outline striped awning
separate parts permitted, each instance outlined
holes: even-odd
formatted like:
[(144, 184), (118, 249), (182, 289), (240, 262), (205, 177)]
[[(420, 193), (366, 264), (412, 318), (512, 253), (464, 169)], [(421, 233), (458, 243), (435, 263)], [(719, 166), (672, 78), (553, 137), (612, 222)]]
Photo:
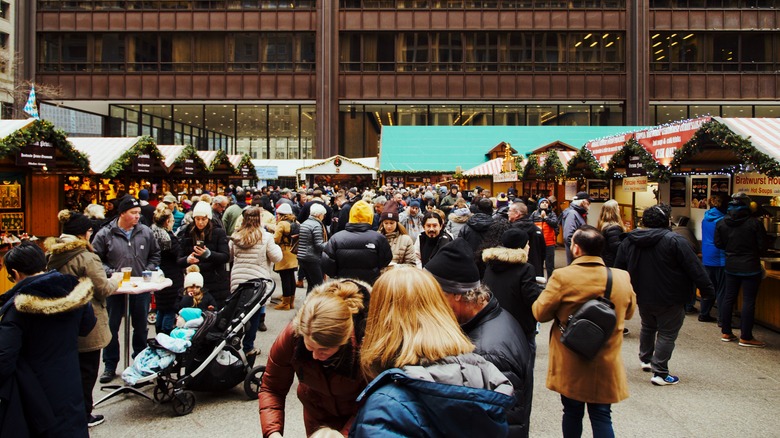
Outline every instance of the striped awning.
[(733, 132), (750, 141), (757, 150), (764, 153), (777, 160), (780, 160), (780, 119), (776, 118), (727, 118), (715, 117), (714, 119), (727, 127)]
[(158, 145), (157, 147), (164, 158), (164, 165), (169, 172), (172, 167), (176, 159), (181, 155), (185, 148), (185, 146), (177, 145)]
[[(571, 159), (577, 154), (577, 151), (563, 150), (557, 150), (556, 152), (559, 159), (565, 168)], [(538, 157), (538, 162), (541, 167), (546, 160), (548, 154), (540, 154)]]
[(202, 151), (198, 150), (197, 153), (206, 165), (206, 168), (210, 168), (213, 162), (217, 157), (217, 155), (218, 151), (216, 150)]
[(486, 176), (500, 174), (502, 170), (504, 158), (500, 157), (488, 161), (465, 171), (463, 174), (467, 176)]
[(239, 155), (227, 155), (228, 158), (231, 164), (234, 168), (238, 168), (244, 158), (245, 155), (237, 154)]
[(102, 174), (127, 151), (139, 142), (142, 137), (69, 137), (68, 140), (73, 146), (77, 150), (87, 155), (89, 159), (91, 171), (95, 174)]
[(22, 120), (0, 120), (0, 140), (12, 134), (17, 131), (26, 127), (34, 123), (36, 119), (34, 118), (30, 118)]

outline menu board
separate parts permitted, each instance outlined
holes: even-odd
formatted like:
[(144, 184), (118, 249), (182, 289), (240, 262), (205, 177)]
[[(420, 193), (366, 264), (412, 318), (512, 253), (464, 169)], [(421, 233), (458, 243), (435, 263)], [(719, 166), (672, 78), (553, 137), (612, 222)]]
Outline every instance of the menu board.
[(588, 180), (588, 192), (593, 201), (598, 202), (606, 202), (609, 198), (609, 182), (602, 180)]
[(686, 177), (670, 177), (670, 205), (673, 207), (686, 207), (686, 191), (687, 187), (686, 181)]
[(727, 196), (730, 196), (730, 189), (729, 185), (730, 181), (729, 178), (710, 178), (710, 187), (711, 189), (710, 196), (713, 196), (719, 193), (723, 193)]
[(691, 199), (691, 208), (700, 208), (707, 209), (707, 204), (708, 194), (707, 194), (709, 186), (707, 178), (692, 178)]

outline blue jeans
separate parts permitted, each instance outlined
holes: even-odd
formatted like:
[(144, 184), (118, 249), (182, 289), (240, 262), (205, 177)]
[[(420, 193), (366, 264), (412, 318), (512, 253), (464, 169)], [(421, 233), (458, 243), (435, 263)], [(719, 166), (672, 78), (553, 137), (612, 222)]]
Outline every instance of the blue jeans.
[(731, 274), (727, 272), (725, 283), (725, 295), (722, 308), (719, 309), (722, 333), (727, 334), (732, 332), (732, 311), (733, 307), (736, 302), (741, 286), (742, 290), (742, 307), (740, 317), (741, 322), (740, 327), (741, 331), (740, 338), (746, 340), (753, 340), (752, 330), (754, 323), (755, 304), (761, 279), (761, 273), (749, 276), (743, 276)]
[(701, 302), (700, 316), (708, 316), (714, 304), (717, 304), (719, 310), (722, 307), (723, 299), (725, 295), (725, 271), (723, 266), (704, 266), (705, 270), (715, 289), (715, 299), (702, 297)]
[(161, 333), (170, 334), (171, 330), (174, 328), (177, 314), (175, 310), (162, 311), (158, 310), (157, 313), (157, 319), (155, 324), (157, 333)]
[(266, 308), (265, 306), (261, 306), (260, 310), (252, 316), (249, 321), (248, 327), (245, 331), (243, 340), (242, 345), (244, 353), (251, 351), (254, 347), (254, 343), (257, 335), (258, 328), (260, 324), (260, 321), (265, 319)]
[[(574, 400), (561, 395), (563, 410), (562, 429), (564, 438), (581, 437), (582, 433), (582, 421), (584, 414), (586, 403)], [(611, 420), (611, 404), (605, 404), (587, 403), (587, 408), (594, 438), (614, 438), (614, 433)]]
[(652, 369), (655, 375), (665, 376), (669, 374), (668, 363), (672, 355), (677, 337), (685, 319), (685, 311), (683, 305), (676, 304), (669, 306), (657, 306), (647, 305), (639, 306), (641, 321), (639, 359), (644, 363), (651, 363)]
[[(103, 360), (106, 370), (110, 370), (115, 371), (119, 362), (120, 356), (118, 336), (121, 322), (125, 314), (125, 294), (118, 294), (107, 297), (107, 308), (109, 316), (109, 326), (112, 336), (111, 340), (107, 346), (103, 349)], [(151, 299), (151, 293), (144, 293), (136, 295), (129, 295), (130, 314), (132, 327), (132, 340), (131, 342), (133, 351), (132, 356), (133, 358), (143, 350), (147, 345), (147, 337), (148, 333), (147, 320), (147, 316)]]

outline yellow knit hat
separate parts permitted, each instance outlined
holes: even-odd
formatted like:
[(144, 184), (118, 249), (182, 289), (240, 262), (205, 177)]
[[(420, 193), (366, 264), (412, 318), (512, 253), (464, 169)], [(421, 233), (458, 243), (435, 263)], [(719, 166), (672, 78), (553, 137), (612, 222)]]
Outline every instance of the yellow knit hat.
[(349, 223), (362, 223), (373, 224), (374, 212), (371, 206), (363, 200), (357, 202), (351, 207), (350, 212), (349, 219)]

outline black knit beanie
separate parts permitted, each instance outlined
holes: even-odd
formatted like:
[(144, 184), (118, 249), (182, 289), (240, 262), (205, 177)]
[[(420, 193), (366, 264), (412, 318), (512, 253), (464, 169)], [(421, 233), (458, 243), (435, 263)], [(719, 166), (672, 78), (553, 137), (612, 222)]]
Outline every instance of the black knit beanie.
[(473, 251), (466, 240), (462, 238), (458, 238), (441, 248), (430, 260), (425, 267), (434, 277), (445, 292), (453, 294), (463, 294), (478, 287), (480, 283), (480, 274), (473, 257)]
[(64, 234), (75, 235), (73, 236), (83, 235), (92, 228), (92, 223), (86, 216), (78, 212), (64, 210), (59, 213), (58, 217), (63, 225), (62, 230)]

